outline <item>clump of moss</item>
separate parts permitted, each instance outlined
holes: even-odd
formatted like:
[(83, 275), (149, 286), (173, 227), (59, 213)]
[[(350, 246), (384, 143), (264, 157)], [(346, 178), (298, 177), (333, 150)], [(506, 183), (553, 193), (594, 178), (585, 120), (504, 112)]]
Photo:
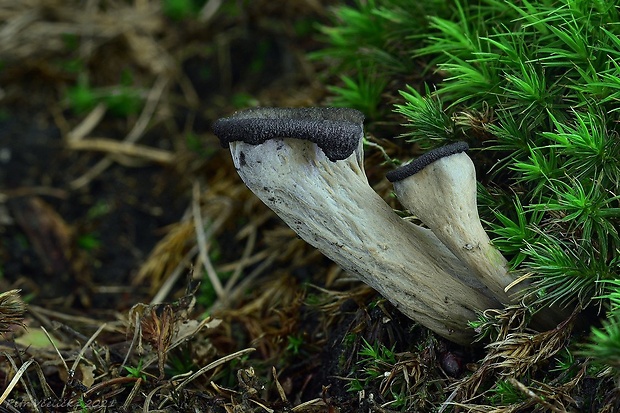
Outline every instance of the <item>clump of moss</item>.
[[(334, 27), (322, 28), (328, 45), (319, 55), (324, 58), (335, 59), (351, 79), (364, 79), (382, 69), (382, 90), (376, 94), (384, 97), (377, 107), (396, 100), (395, 111), (406, 128), (401, 138), (427, 149), (458, 140), (468, 141), (478, 162), (483, 182), (479, 191), (481, 213), (494, 237), (494, 245), (509, 258), (512, 268), (535, 280), (528, 298), (534, 309), (554, 305), (572, 310), (591, 307), (606, 310), (602, 328), (593, 330), (591, 341), (598, 343), (584, 346), (583, 353), (606, 365), (618, 365), (620, 281), (620, 32), (620, 7), (614, 3), (579, 0), (509, 2), (502, 0), (431, 2), (422, 11), (412, 2), (377, 0), (337, 8)], [(347, 95), (341, 89), (331, 88), (340, 104), (346, 105)], [(365, 65), (355, 65), (355, 56), (363, 53)]]

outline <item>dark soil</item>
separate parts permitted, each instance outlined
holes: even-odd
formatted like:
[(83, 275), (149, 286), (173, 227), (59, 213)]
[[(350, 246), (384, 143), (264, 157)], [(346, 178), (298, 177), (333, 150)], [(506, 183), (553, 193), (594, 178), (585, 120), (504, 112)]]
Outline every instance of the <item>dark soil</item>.
[[(154, 166), (131, 168), (114, 165), (96, 178), (86, 187), (72, 191), (70, 183), (97, 161), (97, 157), (66, 150), (60, 132), (45, 113), (28, 114), (29, 107), (24, 111), (11, 110), (0, 124), (0, 143), (3, 156), (0, 177), (6, 199), (7, 224), (2, 227), (1, 252), (6, 282), (14, 283), (21, 279), (22, 294), (35, 296), (37, 304), (43, 304), (40, 300), (53, 300), (56, 306), (86, 310), (109, 309), (123, 310), (144, 298), (145, 288), (130, 288), (132, 276), (159, 239), (165, 226), (178, 221), (187, 205), (188, 198), (179, 185), (183, 178), (174, 169)], [(80, 238), (96, 237), (97, 246), (89, 250), (79, 246)], [(107, 287), (123, 287), (124, 293), (100, 293)], [(60, 222), (68, 233), (59, 228)], [(61, 241), (66, 236), (68, 245)], [(62, 251), (67, 245), (71, 251)]]

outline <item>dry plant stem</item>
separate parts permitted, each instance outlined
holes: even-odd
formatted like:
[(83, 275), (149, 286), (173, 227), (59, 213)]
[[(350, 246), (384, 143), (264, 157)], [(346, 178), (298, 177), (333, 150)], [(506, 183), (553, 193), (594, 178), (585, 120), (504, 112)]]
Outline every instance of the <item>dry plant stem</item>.
[(233, 353), (227, 355), (216, 360), (201, 368), (188, 377), (180, 383), (176, 389), (180, 391), (185, 386), (190, 383), (198, 377), (211, 370), (236, 358), (240, 357), (253, 352), (257, 349), (253, 348), (246, 348)]
[[(118, 375), (120, 375), (123, 370), (124, 366), (126, 366), (131, 355), (136, 347), (140, 348), (142, 347), (141, 340), (141, 332), (140, 315), (136, 312), (130, 312), (129, 317), (134, 316), (135, 320), (134, 331), (133, 337), (130, 343), (129, 349), (126, 353), (122, 363), (117, 369)], [(134, 320), (129, 320), (130, 322), (134, 322)]]
[[(421, 157), (415, 161), (422, 160), (421, 170), (414, 170), (412, 174), (399, 180), (394, 180), (394, 175), (398, 176), (398, 170), (387, 178), (393, 181), (396, 194), (402, 204), (434, 232), (442, 243), (471, 270), (473, 276), (488, 288), (494, 297), (504, 304), (514, 303), (513, 295), (524, 287), (525, 283), (516, 286), (508, 293), (504, 290), (516, 280), (508, 273), (507, 262), (500, 252), (492, 245), (490, 239), (481, 224), (477, 207), (477, 188), (475, 168), (471, 159), (463, 151), (467, 149), (467, 145), (463, 143), (459, 152), (450, 154), (450, 148), (459, 144), (446, 146), (435, 151), (448, 150), (448, 155), (436, 160), (432, 159), (433, 153), (426, 153), (432, 158), (427, 165)], [(399, 169), (405, 171), (410, 164)]]
[[(59, 333), (52, 324), (52, 321), (46, 316), (69, 323), (81, 323), (90, 326), (97, 324), (97, 320), (91, 318), (73, 315), (74, 314), (67, 314), (51, 310), (31, 304), (29, 304), (28, 311), (37, 321), (51, 329), (55, 329), (55, 334)], [(105, 332), (113, 332), (117, 331), (119, 323), (108, 323), (103, 325)]]
[(363, 149), (360, 135), (357, 149), (344, 160), (332, 162), (315, 143), (297, 139), (272, 139), (257, 145), (240, 142), (229, 142), (234, 163), (245, 184), (268, 206), (273, 210), (303, 239), (348, 271), (378, 291), (406, 315), (448, 339), (461, 344), (471, 344), (474, 332), (467, 328), (467, 322), (476, 318), (476, 311), (498, 306), (497, 302), (458, 280), (470, 271), (429, 231), (399, 218), (369, 185), (363, 169)]
[(234, 271), (227, 282), (224, 288), (225, 296), (227, 296), (236, 284), (239, 278), (242, 274), (244, 269), (249, 265), (248, 262), (251, 255), (254, 249), (256, 241), (257, 233), (256, 226), (252, 224), (245, 247), (239, 261), (239, 264), (236, 266)]
[(98, 124), (102, 121), (107, 109), (106, 105), (100, 102), (82, 121), (69, 132), (66, 135), (66, 139), (68, 143), (72, 143), (81, 140), (93, 131)]
[(540, 396), (530, 389), (525, 385), (513, 377), (509, 377), (508, 380), (512, 386), (520, 392), (530, 400), (537, 404), (539, 404), (543, 406), (547, 409), (552, 412), (561, 413), (566, 412), (564, 405), (560, 408), (548, 402), (545, 398)]
[(150, 301), (149, 305), (164, 303), (166, 298), (172, 290), (174, 285), (178, 280), (180, 276), (185, 274), (188, 266), (198, 251), (200, 246), (195, 245), (185, 254), (171, 273), (166, 278), (157, 292)]
[(200, 184), (195, 180), (193, 187), (193, 191), (192, 212), (195, 225), (197, 240), (199, 247), (199, 256), (205, 269), (209, 279), (215, 291), (218, 298), (223, 299), (224, 297), (224, 289), (213, 266), (208, 254), (209, 244), (205, 232), (199, 200), (200, 200)]
[[(8, 397), (14, 388), (21, 379), (26, 370), (34, 361), (33, 359), (27, 360), (18, 370), (10, 357), (6, 355), (7, 358), (11, 363), (16, 372), (12, 379), (4, 391), (0, 396), (0, 404), (2, 404)], [(23, 383), (25, 388), (28, 389), (28, 386)], [(30, 397), (30, 392), (28, 392), (28, 393)], [(33, 405), (37, 405), (34, 402)]]
[[(138, 119), (131, 130), (123, 141), (129, 144), (134, 143), (142, 137), (149, 123), (152, 119), (156, 109), (168, 85), (170, 79), (168, 76), (160, 75), (155, 82), (148, 95), (143, 109)], [(80, 177), (72, 181), (70, 185), (72, 189), (78, 189), (88, 184), (96, 177), (107, 169), (113, 163), (113, 159), (108, 155), (93, 166), (90, 170)]]
[(123, 402), (123, 407), (125, 411), (129, 411), (131, 403), (132, 403), (136, 396), (138, 396), (143, 380), (139, 377), (134, 383), (131, 390), (124, 403)]
[[(292, 412), (301, 412), (305, 410), (307, 408), (311, 408), (321, 406), (319, 407), (325, 408), (327, 407), (323, 399), (319, 398), (316, 398), (302, 403), (296, 406), (291, 409)], [(313, 409), (309, 410), (312, 411), (316, 411)]]
[(41, 325), (41, 330), (43, 331), (47, 338), (50, 343), (56, 352), (64, 367), (67, 374), (69, 373), (69, 369), (64, 359), (54, 341), (51, 336), (46, 329), (42, 326)]
[(94, 151), (103, 152), (112, 155), (119, 155), (132, 157), (162, 164), (169, 164), (174, 160), (174, 155), (169, 151), (163, 150), (142, 145), (116, 141), (112, 139), (102, 138), (91, 138), (84, 140), (78, 140), (72, 141), (68, 140), (68, 147), (73, 150)]
[[(103, 323), (81, 348), (78, 354), (75, 358), (73, 365), (72, 363), (71, 371), (76, 371), (80, 362), (83, 358), (83, 356), (88, 348), (89, 348), (94, 341), (105, 328), (107, 323)], [(65, 383), (62, 392), (63, 398), (66, 393), (68, 383)]]
[(251, 286), (254, 280), (270, 267), (277, 259), (277, 253), (273, 253), (268, 255), (258, 254), (257, 255), (265, 257), (260, 260), (261, 262), (249, 273), (244, 275), (242, 280), (234, 285), (226, 294), (226, 301), (221, 300), (217, 300), (210, 309), (212, 313), (219, 311), (228, 303), (242, 300), (243, 297)]
[(0, 192), (0, 203), (4, 203), (8, 200), (12, 198), (24, 197), (39, 196), (41, 195), (60, 199), (65, 200), (68, 196), (68, 192), (63, 189), (43, 186), (34, 186), (30, 187), (21, 187), (13, 189), (6, 189)]

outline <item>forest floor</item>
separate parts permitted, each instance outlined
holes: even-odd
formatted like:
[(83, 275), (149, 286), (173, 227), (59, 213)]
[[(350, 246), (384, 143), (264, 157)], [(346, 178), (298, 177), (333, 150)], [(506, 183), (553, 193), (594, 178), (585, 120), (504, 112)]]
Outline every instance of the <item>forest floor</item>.
[[(368, 287), (344, 274), (338, 267), (302, 241), (245, 188), (235, 171), (228, 153), (209, 129), (214, 120), (248, 106), (322, 106), (329, 103), (320, 63), (307, 60), (307, 53), (319, 47), (314, 37), (316, 24), (326, 19), (330, 1), (296, 1), (208, 2), (188, 18), (164, 9), (160, 0), (63, 2), (54, 0), (0, 1), (0, 282), (0, 292), (18, 289), (28, 308), (21, 322), (10, 326), (0, 340), (0, 412), (131, 412), (135, 411), (214, 412), (313, 412), (398, 411), (407, 404), (409, 411), (433, 411), (455, 391), (454, 385), (484, 356), (483, 350), (457, 347), (411, 322)], [(391, 203), (380, 150), (368, 148), (366, 173), (376, 190)], [(394, 153), (403, 154), (401, 147), (371, 132), (369, 136)], [(396, 131), (399, 121), (387, 118)]]

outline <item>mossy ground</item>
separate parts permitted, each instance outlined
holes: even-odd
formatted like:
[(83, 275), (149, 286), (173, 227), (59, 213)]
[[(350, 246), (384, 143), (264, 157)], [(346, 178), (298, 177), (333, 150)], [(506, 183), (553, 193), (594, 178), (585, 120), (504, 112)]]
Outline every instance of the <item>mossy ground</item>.
[[(316, 22), (327, 22), (329, 1), (182, 2), (149, 0), (93, 2), (34, 0), (28, 2), (0, 1), (3, 30), (0, 77), (0, 292), (19, 288), (28, 308), (21, 325), (4, 325), (0, 359), (1, 411), (76, 411), (277, 412), (436, 411), (447, 400), (457, 404), (441, 408), (490, 411), (479, 398), (507, 372), (522, 372), (529, 381), (506, 376), (503, 392), (494, 395), (498, 411), (558, 411), (586, 406), (591, 412), (614, 405), (614, 382), (603, 372), (588, 372), (586, 362), (569, 364), (562, 354), (573, 330), (571, 320), (554, 331), (540, 334), (520, 331), (520, 310), (490, 315), (507, 340), (490, 348), (459, 348), (436, 337), (398, 313), (374, 292), (351, 278), (300, 239), (250, 193), (236, 175), (227, 150), (221, 148), (209, 128), (214, 120), (246, 106), (322, 106), (330, 101), (324, 64), (305, 58), (321, 46), (315, 38)], [(367, 146), (366, 171), (374, 188), (394, 206), (381, 148), (394, 158), (407, 159), (418, 149), (390, 139), (404, 132), (401, 118), (386, 109), (367, 125), (370, 141), (381, 146)], [(548, 374), (572, 380), (548, 381)]]

